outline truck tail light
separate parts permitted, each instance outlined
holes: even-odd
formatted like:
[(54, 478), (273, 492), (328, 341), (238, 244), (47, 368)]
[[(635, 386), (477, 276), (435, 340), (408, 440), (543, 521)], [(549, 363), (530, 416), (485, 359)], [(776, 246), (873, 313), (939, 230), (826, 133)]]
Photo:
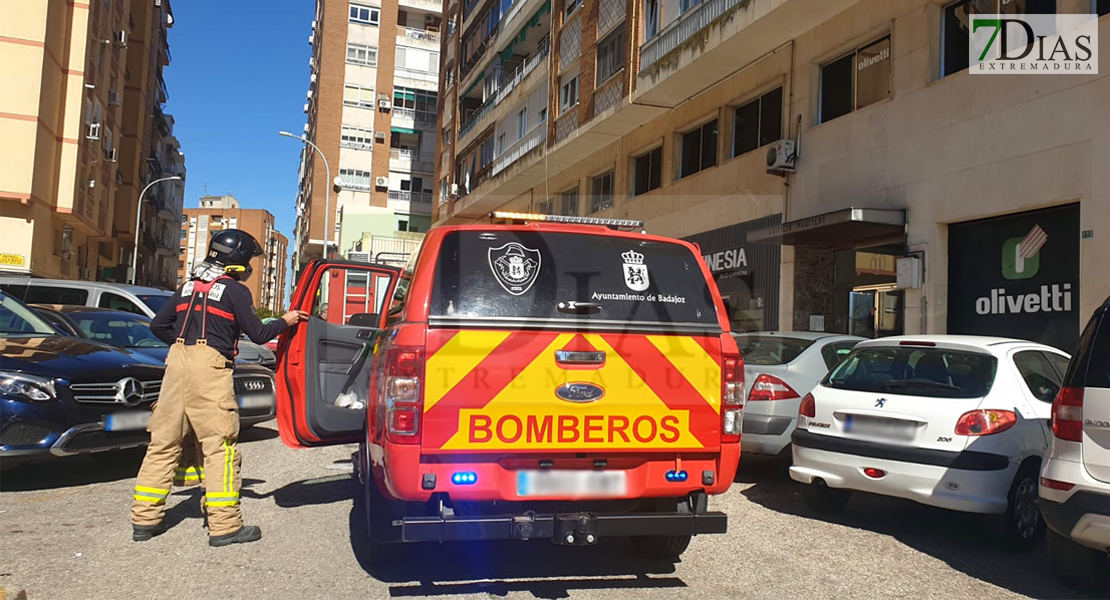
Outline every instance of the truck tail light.
[(1051, 413), (1052, 429), (1055, 437), (1065, 441), (1081, 442), (1083, 427), (1082, 418), (1084, 394), (1084, 389), (1077, 387), (1062, 387), (1054, 400)]
[(729, 443), (738, 443), (740, 439), (742, 416), (744, 381), (743, 360), (739, 354), (723, 354), (722, 359), (722, 442)]
[(1016, 415), (1013, 411), (993, 409), (982, 409), (966, 412), (960, 417), (955, 427), (955, 435), (978, 436), (997, 434), (1012, 427), (1017, 423)]
[(754, 382), (748, 396), (748, 401), (774, 401), (798, 398), (801, 396), (783, 380), (777, 377), (766, 374), (760, 374)]
[(815, 407), (815, 400), (812, 393), (808, 393), (802, 400), (799, 407), (799, 415), (809, 418), (815, 418), (816, 414)]
[(419, 442), (420, 423), (422, 411), (422, 381), (424, 374), (424, 356), (422, 347), (396, 347), (388, 348), (386, 353), (384, 373), (381, 384), (386, 411), (386, 422), (390, 440), (396, 443), (414, 444)]

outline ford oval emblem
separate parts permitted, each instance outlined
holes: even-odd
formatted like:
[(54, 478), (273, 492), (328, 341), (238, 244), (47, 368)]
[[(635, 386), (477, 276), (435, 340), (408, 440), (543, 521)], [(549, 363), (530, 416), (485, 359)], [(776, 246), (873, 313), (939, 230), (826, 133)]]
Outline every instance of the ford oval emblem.
[(582, 382), (570, 382), (557, 387), (554, 394), (561, 399), (569, 402), (580, 403), (587, 403), (596, 401), (603, 397), (605, 393), (603, 388), (595, 384)]

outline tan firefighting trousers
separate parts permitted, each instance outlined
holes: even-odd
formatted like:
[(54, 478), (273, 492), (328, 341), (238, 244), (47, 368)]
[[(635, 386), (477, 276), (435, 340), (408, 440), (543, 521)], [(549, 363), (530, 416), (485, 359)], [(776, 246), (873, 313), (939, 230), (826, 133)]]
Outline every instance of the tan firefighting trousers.
[(200, 339), (196, 345), (187, 346), (180, 342), (172, 345), (166, 360), (166, 369), (161, 391), (150, 421), (151, 441), (139, 472), (133, 496), (132, 522), (137, 525), (156, 525), (162, 520), (167, 499), (182, 457), (182, 443), (194, 431), (204, 456), (205, 499), (211, 537), (233, 533), (243, 526), (239, 503), (241, 458), (237, 448), (239, 421), (234, 398), (232, 372), (227, 359)]

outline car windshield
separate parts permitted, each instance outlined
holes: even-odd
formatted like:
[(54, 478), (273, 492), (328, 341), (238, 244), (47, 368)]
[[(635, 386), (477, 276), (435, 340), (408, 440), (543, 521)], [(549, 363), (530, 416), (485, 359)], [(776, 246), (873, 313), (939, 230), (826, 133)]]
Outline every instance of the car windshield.
[(57, 335), (57, 331), (42, 317), (12, 297), (0, 292), (0, 338), (40, 337)]
[(167, 347), (166, 343), (156, 337), (149, 329), (149, 319), (139, 315), (114, 311), (82, 311), (70, 313), (70, 318), (76, 323), (89, 339), (114, 346), (129, 348), (140, 348)]
[(156, 313), (171, 299), (173, 295), (169, 293), (164, 294), (151, 294), (137, 295), (138, 298), (148, 307), (154, 312)]
[(801, 353), (814, 344), (815, 340), (774, 336), (763, 336), (757, 335), (735, 335), (740, 353), (744, 360), (745, 364), (758, 365), (780, 365), (789, 363), (795, 360)]
[(822, 385), (836, 389), (941, 398), (976, 398), (986, 396), (993, 384), (998, 361), (989, 355), (965, 351), (917, 347), (872, 347), (855, 350), (827, 376)]

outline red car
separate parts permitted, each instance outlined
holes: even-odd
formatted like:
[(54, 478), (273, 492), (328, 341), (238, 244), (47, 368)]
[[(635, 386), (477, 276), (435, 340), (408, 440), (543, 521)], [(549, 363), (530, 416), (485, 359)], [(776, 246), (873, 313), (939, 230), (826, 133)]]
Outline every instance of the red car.
[[(697, 247), (687, 242), (615, 229), (640, 222), (527, 215), (528, 223), (438, 227), (427, 234), (420, 252), (403, 268), (323, 259), (307, 265), (293, 294), (292, 306), (314, 316), (281, 336), (279, 356), (277, 413), (282, 441), (295, 448), (359, 442), (358, 472), (365, 489), (371, 545), (380, 551), (391, 542), (545, 538), (564, 545), (592, 545), (605, 536), (637, 536), (636, 548), (655, 557), (678, 558), (694, 535), (726, 532), (726, 514), (708, 510), (708, 496), (727, 491), (739, 462), (743, 366), (719, 293)], [(517, 217), (496, 212), (492, 217), (504, 220)]]

